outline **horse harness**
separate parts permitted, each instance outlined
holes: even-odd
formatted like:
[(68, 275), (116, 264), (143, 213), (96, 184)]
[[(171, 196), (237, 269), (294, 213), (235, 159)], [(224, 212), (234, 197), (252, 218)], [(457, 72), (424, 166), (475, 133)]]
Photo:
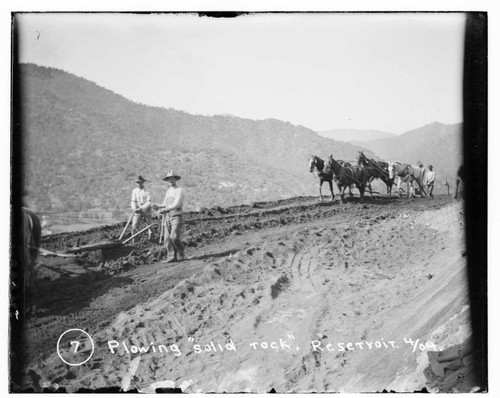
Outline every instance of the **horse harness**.
[[(383, 168), (380, 164), (381, 163), (372, 159), (368, 159), (364, 153), (360, 151), (359, 160), (363, 166), (367, 166), (367, 172), (371, 169), (373, 169), (379, 173), (384, 177), (387, 179), (391, 179), (390, 178), (388, 171)], [(377, 176), (373, 176), (378, 178), (380, 178)]]

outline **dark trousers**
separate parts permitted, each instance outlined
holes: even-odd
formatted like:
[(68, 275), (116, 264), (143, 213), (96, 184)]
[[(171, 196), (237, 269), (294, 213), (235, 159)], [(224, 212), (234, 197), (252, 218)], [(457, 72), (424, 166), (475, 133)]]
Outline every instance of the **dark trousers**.
[(432, 183), (433, 184), (428, 184), (428, 194), (429, 198), (433, 198), (433, 194), (434, 184)]

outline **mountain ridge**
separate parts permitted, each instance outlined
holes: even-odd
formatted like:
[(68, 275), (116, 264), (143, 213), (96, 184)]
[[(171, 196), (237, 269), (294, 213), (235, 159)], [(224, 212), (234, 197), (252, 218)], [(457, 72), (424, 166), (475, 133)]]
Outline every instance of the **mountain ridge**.
[(188, 207), (192, 209), (216, 205), (229, 205), (301, 195), (317, 194), (318, 181), (308, 170), (308, 159), (312, 153), (324, 158), (331, 154), (340, 159), (355, 159), (360, 147), (318, 136), (315, 131), (272, 118), (258, 121), (230, 116), (209, 116), (195, 115), (171, 108), (152, 107), (134, 102), (94, 83), (61, 70), (30, 64), (20, 64), (22, 133), (24, 138), (26, 197), (28, 204), (37, 209), (83, 211), (92, 208), (123, 211), (129, 207), (129, 196), (138, 173), (151, 180), (150, 189), (154, 191), (155, 201), (161, 201), (166, 185), (161, 179), (168, 169), (176, 169), (191, 196)]
[(356, 145), (359, 145), (363, 142), (381, 138), (387, 138), (391, 137), (396, 136), (395, 134), (383, 131), (378, 130), (366, 129), (332, 129), (324, 131), (320, 131), (317, 133), (321, 136), (339, 141), (343, 141), (352, 143)]
[(426, 166), (432, 164), (437, 174), (437, 180), (440, 184), (444, 184), (447, 179), (450, 184), (454, 182), (457, 170), (462, 161), (462, 145), (463, 123), (449, 124), (444, 124), (436, 121), (394, 137), (380, 139), (364, 142), (363, 147), (374, 152), (387, 161), (398, 161), (406, 163), (415, 164), (419, 160)]

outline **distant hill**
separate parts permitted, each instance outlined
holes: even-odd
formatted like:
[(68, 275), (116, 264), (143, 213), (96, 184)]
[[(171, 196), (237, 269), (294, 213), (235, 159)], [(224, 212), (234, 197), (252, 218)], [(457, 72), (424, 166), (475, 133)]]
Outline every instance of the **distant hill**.
[(435, 122), (422, 127), (394, 137), (364, 142), (362, 146), (376, 153), (382, 158), (389, 161), (398, 161), (413, 164), (420, 160), (425, 166), (432, 164), (437, 174), (438, 183), (444, 184), (447, 177), (450, 184), (454, 183), (455, 174), (462, 159), (462, 139), (463, 123), (457, 124), (447, 125), (437, 122)]
[(340, 159), (354, 160), (360, 148), (347, 143), (327, 139), (304, 127), (273, 119), (258, 121), (227, 115), (209, 116), (193, 115), (179, 110), (147, 106), (135, 103), (92, 82), (60, 70), (23, 63), (20, 67), (20, 78), (22, 82), (20, 120), (26, 145), (23, 150), (26, 155), (24, 167), (27, 204), (38, 210), (86, 212), (90, 209), (105, 210), (109, 216), (129, 208), (130, 193), (135, 186), (134, 181), (139, 174), (146, 178), (155, 202), (162, 201), (167, 184), (160, 179), (172, 168), (182, 176), (181, 184), (187, 191), (187, 210), (215, 205), (224, 206), (301, 195), (317, 195), (318, 181), (308, 170), (308, 158), (312, 153), (324, 158), (331, 154)]
[(331, 129), (333, 130), (322, 131), (317, 133), (321, 136), (339, 141), (349, 142), (355, 145), (361, 145), (362, 142), (378, 139), (385, 138), (395, 137), (396, 135), (391, 133), (375, 130), (368, 130), (346, 129)]

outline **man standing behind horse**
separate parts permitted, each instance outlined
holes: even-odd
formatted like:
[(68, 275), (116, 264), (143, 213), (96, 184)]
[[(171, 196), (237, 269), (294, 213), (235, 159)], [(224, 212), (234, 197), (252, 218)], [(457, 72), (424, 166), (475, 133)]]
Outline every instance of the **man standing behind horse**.
[(433, 170), (433, 166), (429, 165), (427, 170), (424, 176), (425, 182), (424, 180), (424, 185), (427, 187), (428, 191), (429, 199), (433, 199), (433, 191), (436, 174)]
[(415, 180), (419, 186), (419, 190), (421, 190), (421, 196), (427, 195), (425, 190), (426, 182), (425, 184), (426, 178), (426, 174), (429, 170), (425, 168), (421, 161), (417, 161), (417, 164), (419, 172), (418, 173), (414, 173)]
[[(151, 209), (151, 197), (149, 192), (144, 187), (144, 183), (147, 181), (140, 175), (136, 181), (138, 186), (132, 191), (131, 203), (131, 207), (134, 212), (132, 223), (132, 235), (138, 231), (138, 226), (143, 219), (149, 226), (152, 222)], [(149, 239), (152, 239), (152, 233), (151, 229), (148, 230)]]
[(182, 178), (171, 170), (163, 180), (169, 184), (163, 204), (159, 206), (155, 205), (153, 206), (156, 210), (161, 209), (160, 214), (166, 214), (166, 238), (165, 245), (167, 252), (167, 262), (183, 261), (185, 258), (185, 253), (184, 245), (182, 241), (183, 219), (183, 211), (184, 193), (183, 189), (177, 186), (177, 181)]

